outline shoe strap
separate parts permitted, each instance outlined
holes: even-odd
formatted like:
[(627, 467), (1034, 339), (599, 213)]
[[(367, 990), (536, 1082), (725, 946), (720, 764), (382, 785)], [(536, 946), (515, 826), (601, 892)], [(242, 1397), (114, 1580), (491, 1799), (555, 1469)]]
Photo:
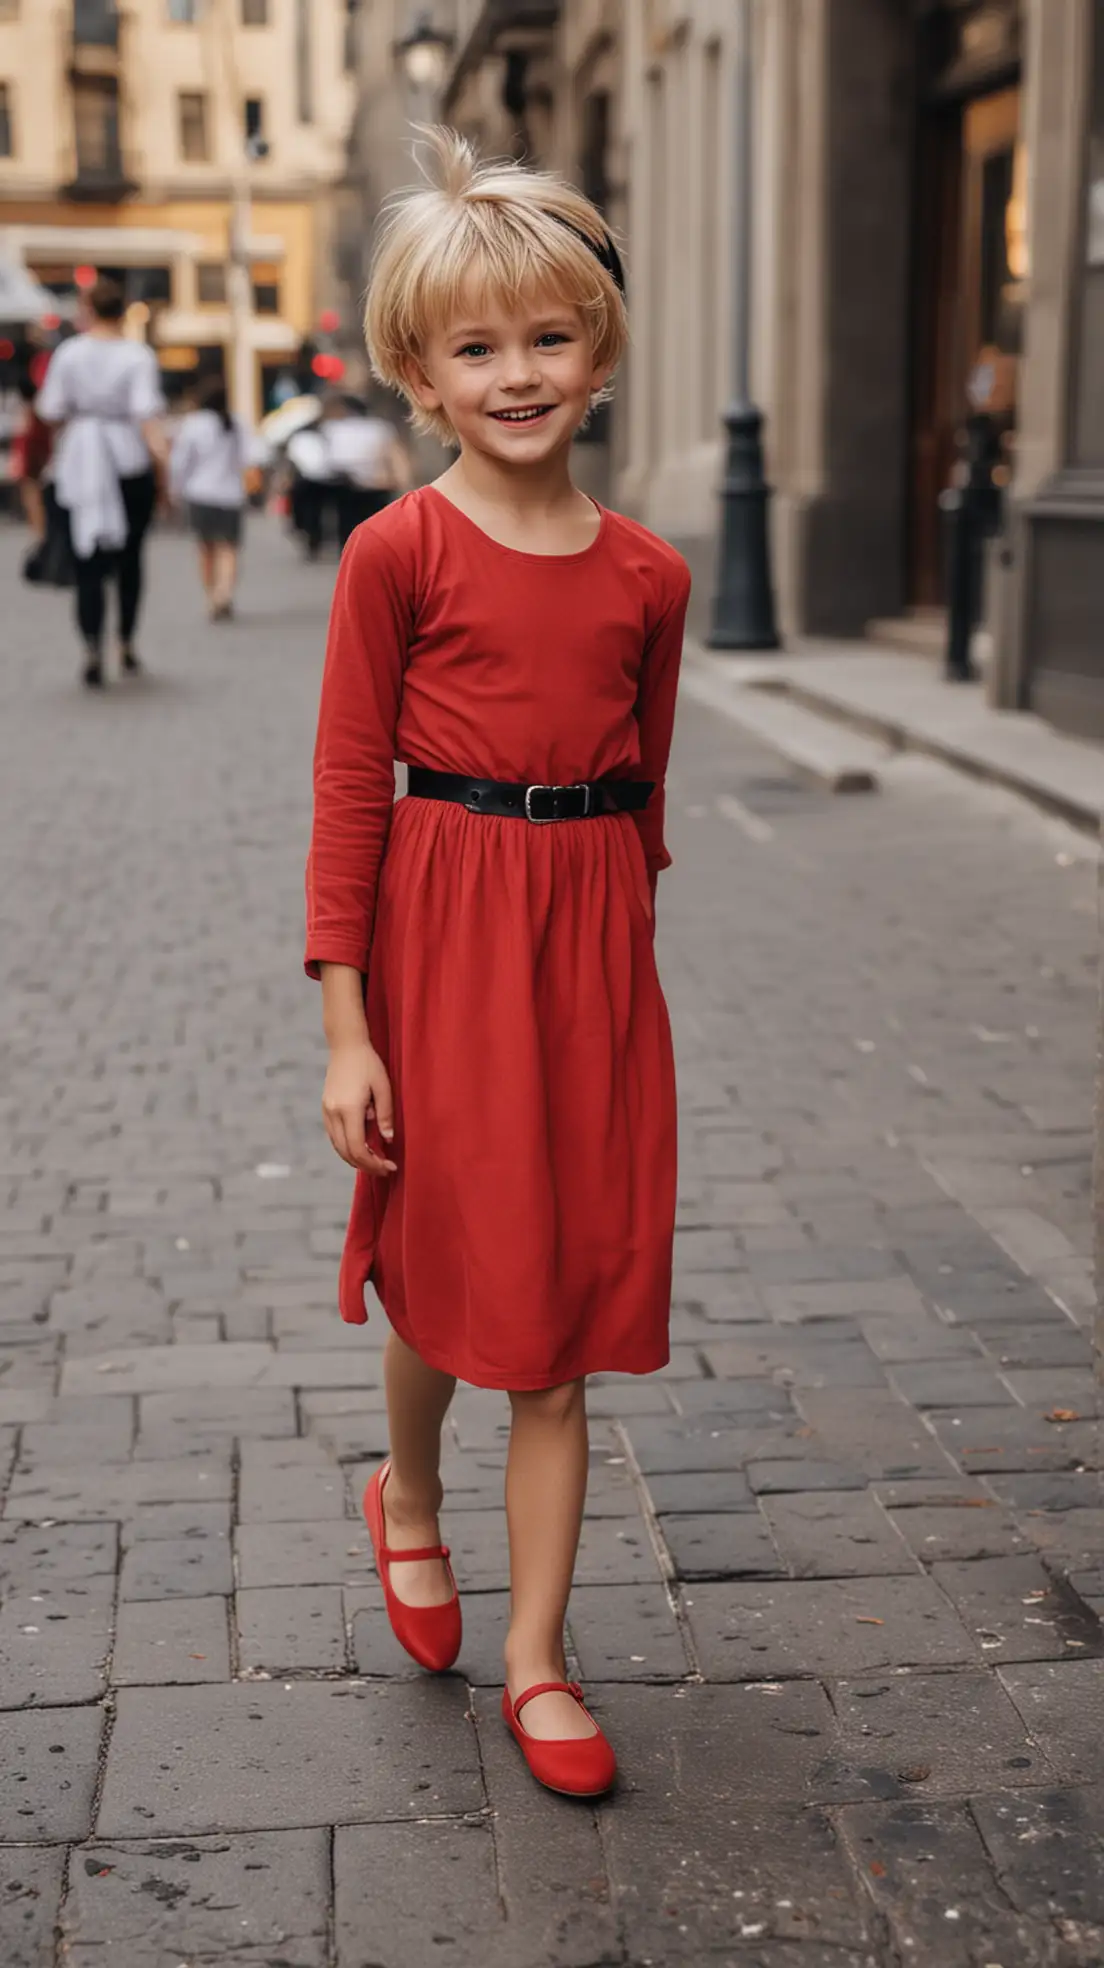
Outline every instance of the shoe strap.
[(533, 1699), (547, 1692), (567, 1692), (582, 1706), (584, 1702), (583, 1688), (577, 1682), (555, 1681), (548, 1681), (533, 1685), (516, 1698), (512, 1703), (515, 1719), (519, 1716), (523, 1707)]
[(417, 1561), (435, 1559), (449, 1560), (450, 1548), (445, 1544), (429, 1547), (407, 1548), (397, 1550), (383, 1545), (379, 1546), (379, 1556), (388, 1563)]

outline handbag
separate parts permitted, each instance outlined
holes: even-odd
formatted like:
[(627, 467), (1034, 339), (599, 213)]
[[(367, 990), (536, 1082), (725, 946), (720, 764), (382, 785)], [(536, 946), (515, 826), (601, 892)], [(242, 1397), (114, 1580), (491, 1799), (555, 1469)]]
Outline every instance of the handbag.
[(22, 578), (31, 585), (70, 588), (76, 583), (76, 566), (71, 544), (68, 516), (57, 500), (53, 486), (47, 483), (43, 487), (46, 527), (43, 539), (35, 544), (23, 559)]

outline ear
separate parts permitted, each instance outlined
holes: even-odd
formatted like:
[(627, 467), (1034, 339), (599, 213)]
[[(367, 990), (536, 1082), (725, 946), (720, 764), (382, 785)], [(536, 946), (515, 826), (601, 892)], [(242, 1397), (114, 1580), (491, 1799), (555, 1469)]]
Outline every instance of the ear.
[(419, 362), (411, 357), (403, 367), (403, 385), (410, 399), (425, 411), (432, 412), (439, 410), (442, 406), (442, 399), (440, 393), (434, 386)]
[(615, 370), (615, 364), (607, 361), (592, 368), (590, 383), (591, 396), (596, 395), (604, 389), (610, 380)]

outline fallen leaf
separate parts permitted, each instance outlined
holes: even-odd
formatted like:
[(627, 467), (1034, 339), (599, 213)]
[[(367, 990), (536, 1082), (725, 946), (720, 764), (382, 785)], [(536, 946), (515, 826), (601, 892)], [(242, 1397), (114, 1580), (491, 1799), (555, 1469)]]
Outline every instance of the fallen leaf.
[(204, 1660), (208, 1657), (203, 1653), (191, 1653), (188, 1657), (194, 1660)]
[(875, 1860), (870, 1863), (870, 1873), (875, 1877), (882, 1878), (886, 1876), (886, 1867), (879, 1861)]
[(924, 1782), (932, 1775), (931, 1765), (921, 1764), (903, 1767), (897, 1773), (899, 1781), (911, 1784)]
[(883, 1619), (870, 1616), (856, 1616), (855, 1623), (864, 1624), (868, 1624), (881, 1627), (885, 1623)]
[(1076, 1410), (1056, 1407), (1043, 1417), (1050, 1423), (1066, 1423), (1078, 1421), (1082, 1418)]

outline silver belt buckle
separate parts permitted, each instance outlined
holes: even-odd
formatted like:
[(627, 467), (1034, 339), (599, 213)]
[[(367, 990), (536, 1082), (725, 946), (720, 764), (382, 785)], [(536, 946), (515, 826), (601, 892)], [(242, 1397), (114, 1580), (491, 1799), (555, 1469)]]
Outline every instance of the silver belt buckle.
[(537, 792), (547, 792), (554, 794), (561, 791), (585, 790), (585, 802), (582, 817), (589, 817), (591, 810), (591, 790), (589, 782), (577, 782), (572, 785), (531, 785), (526, 788), (524, 804), (525, 817), (533, 825), (555, 824), (558, 816), (552, 815), (543, 817), (535, 815), (531, 808), (531, 796)]

